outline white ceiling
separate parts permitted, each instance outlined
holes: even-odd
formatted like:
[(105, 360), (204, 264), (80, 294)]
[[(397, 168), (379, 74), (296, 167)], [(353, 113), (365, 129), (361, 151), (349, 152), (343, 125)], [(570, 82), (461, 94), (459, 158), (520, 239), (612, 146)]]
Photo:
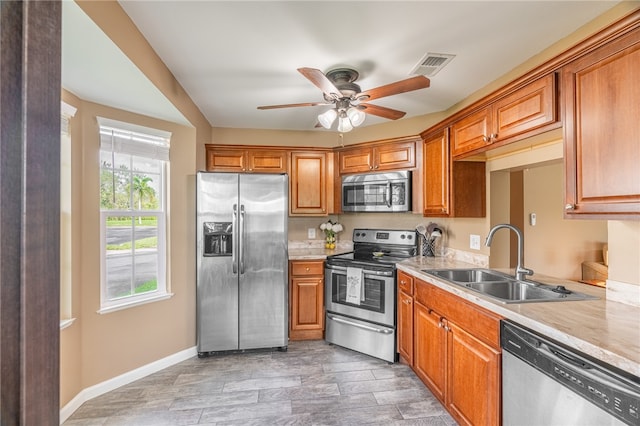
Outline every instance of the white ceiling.
[[(322, 92), (295, 70), (301, 67), (318, 68), (324, 72), (338, 66), (352, 66), (360, 72), (359, 85), (364, 90), (412, 77), (410, 73), (426, 52), (454, 54), (455, 58), (431, 80), (430, 88), (378, 99), (371, 103), (408, 112), (406, 118), (447, 109), (615, 5), (616, 1), (253, 1), (119, 1), (121, 5), (205, 116), (213, 127), (313, 130), (319, 113), (328, 108), (320, 106), (266, 110), (258, 110), (256, 106), (323, 101)], [(63, 87), (83, 99), (183, 124), (187, 121), (72, 1), (63, 4)], [(364, 126), (388, 121), (369, 115)]]

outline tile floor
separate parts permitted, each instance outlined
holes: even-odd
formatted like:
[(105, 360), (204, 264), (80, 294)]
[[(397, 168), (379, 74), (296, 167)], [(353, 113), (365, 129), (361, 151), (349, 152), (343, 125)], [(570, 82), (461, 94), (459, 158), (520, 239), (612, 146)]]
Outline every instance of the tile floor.
[(137, 426), (184, 425), (434, 425), (444, 426), (457, 424), (407, 365), (388, 363), (350, 350), (330, 345), (323, 341), (291, 342), (287, 352), (255, 352), (190, 359), (86, 402), (65, 422), (64, 426), (131, 425)]

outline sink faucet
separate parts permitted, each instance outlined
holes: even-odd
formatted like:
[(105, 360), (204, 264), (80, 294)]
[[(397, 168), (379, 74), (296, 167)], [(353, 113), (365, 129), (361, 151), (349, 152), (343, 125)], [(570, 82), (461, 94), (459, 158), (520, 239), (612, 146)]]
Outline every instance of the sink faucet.
[(517, 264), (515, 272), (515, 278), (520, 281), (525, 280), (527, 275), (532, 275), (534, 271), (523, 266), (524, 237), (522, 231), (518, 228), (510, 224), (497, 224), (490, 230), (485, 242), (485, 246), (489, 247), (491, 244), (493, 236), (498, 229), (504, 228), (509, 229), (515, 232), (517, 236), (518, 241)]

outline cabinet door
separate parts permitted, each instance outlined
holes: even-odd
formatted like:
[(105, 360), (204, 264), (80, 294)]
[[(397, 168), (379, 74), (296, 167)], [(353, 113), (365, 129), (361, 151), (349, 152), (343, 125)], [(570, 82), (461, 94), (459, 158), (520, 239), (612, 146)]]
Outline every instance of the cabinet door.
[(462, 425), (499, 425), (501, 416), (500, 409), (500, 394), (501, 360), (500, 353), (482, 342), (453, 323), (446, 323), (448, 351), (448, 360), (449, 364), (447, 382), (447, 393), (446, 406), (455, 419)]
[(323, 300), (323, 278), (316, 276), (314, 277), (296, 277), (292, 278), (292, 288), (291, 301), (292, 305), (291, 316), (291, 323), (290, 327), (292, 331), (307, 330), (322, 330), (324, 323)]
[(491, 108), (484, 108), (454, 123), (451, 127), (452, 156), (456, 157), (469, 152), (486, 146), (491, 143), (491, 131), (492, 127)]
[(244, 149), (219, 149), (207, 147), (206, 150), (206, 167), (207, 171), (243, 172), (246, 168), (246, 154)]
[(346, 150), (339, 153), (339, 170), (340, 174), (346, 174), (369, 171), (373, 169), (372, 149), (367, 147), (368, 148), (358, 148)]
[(411, 168), (415, 168), (415, 142), (407, 142), (403, 143), (391, 143), (373, 147), (373, 170), (378, 171), (393, 170)]
[(327, 215), (326, 166), (326, 154), (315, 152), (291, 152), (291, 159), (290, 188), (290, 215)]
[(423, 212), (425, 216), (447, 216), (450, 212), (450, 167), (448, 129), (444, 129), (439, 133), (427, 138), (424, 143), (423, 152), (424, 193), (423, 200)]
[(248, 163), (247, 171), (258, 173), (287, 173), (287, 151), (251, 149), (247, 151)]
[(637, 218), (640, 213), (640, 123), (640, 29), (620, 38), (565, 66), (562, 71), (564, 98), (565, 188), (565, 217), (596, 215), (600, 218)]
[(398, 325), (398, 352), (403, 359), (411, 366), (414, 366), (413, 337), (413, 328), (414, 314), (413, 309), (414, 301), (412, 296), (407, 294), (399, 290), (398, 295), (397, 319)]
[(439, 400), (444, 403), (445, 399), (446, 371), (447, 366), (445, 357), (446, 355), (446, 336), (442, 327), (442, 318), (430, 309), (414, 301), (414, 371), (430, 389)]
[(498, 141), (521, 134), (557, 121), (556, 106), (556, 95), (555, 74), (552, 73), (523, 87), (510, 95), (497, 101), (494, 106), (495, 122), (495, 131), (494, 136)]

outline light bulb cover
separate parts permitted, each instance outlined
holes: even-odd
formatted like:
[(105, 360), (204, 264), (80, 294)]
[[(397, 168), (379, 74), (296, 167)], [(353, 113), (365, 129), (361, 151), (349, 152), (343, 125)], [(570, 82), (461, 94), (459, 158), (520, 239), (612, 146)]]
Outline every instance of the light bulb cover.
[(363, 123), (365, 119), (366, 115), (363, 111), (358, 108), (354, 107), (352, 107), (347, 110), (347, 115), (351, 123), (354, 127), (357, 127)]
[(318, 115), (318, 120), (321, 125), (326, 129), (330, 129), (337, 116), (337, 114), (336, 110), (332, 108)]
[(352, 130), (354, 128), (353, 127), (348, 117), (339, 117), (337, 130), (342, 133), (348, 132)]

